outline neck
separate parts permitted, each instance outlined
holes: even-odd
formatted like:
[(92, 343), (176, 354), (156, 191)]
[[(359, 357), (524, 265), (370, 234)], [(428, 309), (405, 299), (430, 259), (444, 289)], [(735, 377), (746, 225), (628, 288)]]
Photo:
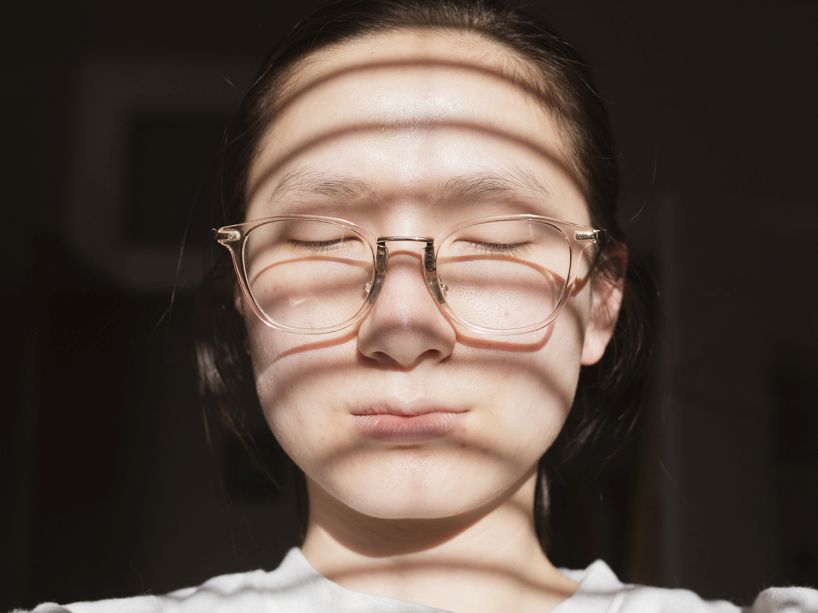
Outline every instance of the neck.
[(537, 472), (531, 471), (503, 500), (463, 515), (434, 519), (385, 520), (364, 515), (348, 507), (308, 480), (310, 511), (306, 536), (302, 549), (306, 558), (321, 575), (349, 589), (424, 604), (442, 609), (486, 612), (505, 611), (549, 610), (576, 590), (577, 584), (560, 573), (550, 562), (540, 548), (533, 520), (533, 506)]

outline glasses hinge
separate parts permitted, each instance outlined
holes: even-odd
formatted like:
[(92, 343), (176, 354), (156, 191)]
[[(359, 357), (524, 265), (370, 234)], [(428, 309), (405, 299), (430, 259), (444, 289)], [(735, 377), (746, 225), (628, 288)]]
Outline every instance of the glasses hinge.
[(214, 237), (218, 242), (222, 244), (239, 240), (241, 238), (241, 234), (238, 230), (230, 229), (212, 229)]
[(579, 231), (575, 232), (575, 240), (591, 240), (595, 241), (599, 238), (600, 230), (595, 229), (588, 231)]

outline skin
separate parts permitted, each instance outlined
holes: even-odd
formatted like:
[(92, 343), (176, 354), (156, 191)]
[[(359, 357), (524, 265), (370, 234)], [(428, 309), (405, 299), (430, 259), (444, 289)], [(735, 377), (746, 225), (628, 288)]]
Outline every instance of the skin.
[[(426, 288), (420, 269), (420, 244), (391, 243), (389, 264), (383, 291), (366, 317), (351, 329), (320, 336), (285, 333), (263, 325), (238, 295), (237, 304), (245, 319), (261, 405), (275, 437), (307, 476), (310, 512), (303, 554), (321, 574), (351, 589), (457, 611), (548, 611), (576, 590), (576, 584), (556, 570), (539, 548), (533, 525), (533, 503), (537, 462), (562, 429), (575, 392), (580, 367), (599, 360), (611, 335), (621, 296), (621, 285), (596, 281), (578, 286), (556, 321), (537, 333), (491, 338), (458, 328), (442, 313)], [(250, 170), (247, 221), (288, 211), (333, 215), (354, 221), (377, 235), (437, 236), (458, 221), (475, 217), (472, 201), (438, 199), (439, 187), (452, 177), (489, 172), (532, 176), (548, 193), (530, 183), (499, 199), (509, 212), (527, 211), (589, 226), (589, 213), (574, 173), (564, 132), (543, 105), (500, 74), (512, 74), (518, 61), (508, 50), (471, 34), (458, 32), (400, 31), (364, 37), (314, 54), (300, 64), (286, 90), (292, 98), (271, 124)], [(376, 403), (429, 403), (468, 409), (452, 435), (419, 444), (399, 445), (364, 437), (354, 426), (351, 409)], [(316, 193), (304, 181), (280, 188), (284, 176), (307, 169), (311, 178), (323, 172), (364, 182), (379, 194)]]

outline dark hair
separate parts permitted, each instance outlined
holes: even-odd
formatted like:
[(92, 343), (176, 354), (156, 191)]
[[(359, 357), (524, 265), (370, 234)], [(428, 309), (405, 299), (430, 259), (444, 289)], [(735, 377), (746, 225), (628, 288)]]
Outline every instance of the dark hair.
[[(597, 260), (596, 276), (626, 277), (623, 301), (614, 336), (600, 363), (583, 369), (574, 406), (559, 437), (540, 461), (536, 513), (542, 540), (544, 480), (550, 472), (599, 465), (599, 460), (612, 456), (617, 444), (634, 426), (646, 372), (649, 349), (644, 284), (632, 263), (624, 271), (616, 252), (626, 242), (616, 219), (619, 179), (614, 144), (606, 110), (592, 83), (590, 71), (578, 53), (553, 30), (520, 11), (486, 0), (341, 0), (297, 24), (266, 59), (224, 136), (221, 209), (214, 225), (239, 222), (243, 215), (248, 170), (293, 67), (311, 53), (367, 34), (409, 28), (454, 29), (468, 31), (505, 46), (523, 61), (525, 85), (543, 98), (569, 138), (569, 154), (585, 189), (592, 224), (606, 228), (611, 239)], [(227, 254), (218, 253), (201, 291), (201, 331), (196, 346), (201, 385), (207, 411), (215, 411), (241, 440), (252, 446), (249, 412), (259, 410), (249, 357), (244, 349), (246, 329), (232, 305), (235, 285)]]

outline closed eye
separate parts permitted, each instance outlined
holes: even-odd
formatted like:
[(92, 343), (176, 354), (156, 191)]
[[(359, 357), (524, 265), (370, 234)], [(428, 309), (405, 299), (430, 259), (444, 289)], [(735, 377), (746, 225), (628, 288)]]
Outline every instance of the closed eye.
[(344, 244), (359, 240), (351, 237), (345, 237), (343, 238), (315, 241), (307, 241), (295, 239), (290, 239), (289, 242), (294, 250), (304, 250), (316, 253), (334, 251), (342, 248)]
[(485, 253), (507, 255), (517, 255), (526, 251), (526, 248), (531, 244), (527, 241), (512, 243), (486, 242), (480, 241), (466, 241), (479, 251)]

